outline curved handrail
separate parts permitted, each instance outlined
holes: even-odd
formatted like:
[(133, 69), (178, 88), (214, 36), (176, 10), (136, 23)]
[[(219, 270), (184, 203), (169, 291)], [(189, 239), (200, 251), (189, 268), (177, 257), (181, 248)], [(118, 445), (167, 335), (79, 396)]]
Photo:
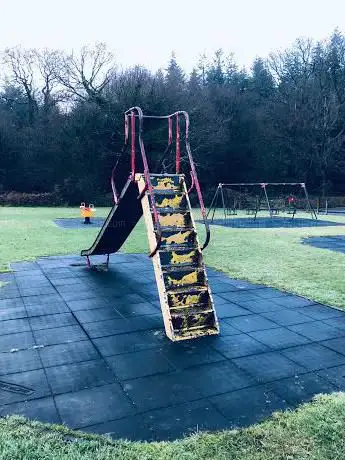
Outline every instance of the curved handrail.
[(120, 195), (117, 190), (115, 184), (115, 173), (121, 158), (127, 149), (128, 147), (128, 130), (129, 126), (128, 121), (128, 115), (125, 114), (125, 119), (124, 123), (125, 129), (124, 143), (119, 156), (112, 170), (111, 179), (111, 184), (113, 195), (114, 204), (116, 205), (119, 203)]
[(209, 224), (207, 218), (206, 210), (203, 199), (201, 191), (200, 184), (198, 179), (194, 161), (191, 150), (189, 142), (189, 114), (185, 111), (179, 112), (184, 115), (185, 121), (185, 145), (186, 149), (189, 159), (191, 170), (192, 180), (194, 180), (194, 185), (196, 189), (200, 205), (200, 207), (205, 227), (206, 233), (206, 238), (201, 250), (204, 250), (208, 245), (210, 241), (210, 229)]
[[(152, 187), (149, 169), (145, 149), (143, 139), (142, 140), (143, 122), (144, 117), (141, 107), (136, 106), (129, 109), (125, 112), (125, 116), (136, 112), (139, 119), (139, 130), (138, 135), (139, 145), (143, 163), (144, 168), (145, 188), (146, 186), (150, 198), (150, 202), (153, 214), (156, 227), (156, 237), (157, 241), (156, 246), (149, 256), (152, 257), (156, 254), (160, 247), (162, 242), (162, 230), (160, 225), (158, 212), (155, 204), (153, 187)], [(132, 180), (136, 179), (135, 178), (135, 172), (136, 171), (132, 170)], [(133, 120), (130, 122), (133, 123)], [(135, 149), (134, 154), (135, 156)], [(133, 160), (132, 163), (133, 166)]]
[(111, 184), (113, 195), (114, 204), (117, 205), (119, 201), (119, 197), (115, 184), (115, 179), (114, 181), (115, 176), (115, 172), (117, 167), (118, 161), (117, 162), (113, 168), (112, 170), (111, 179)]
[(209, 243), (210, 239), (210, 229), (209, 224), (207, 218), (206, 210), (202, 196), (200, 185), (197, 175), (195, 165), (190, 146), (189, 141), (189, 128), (190, 124), (188, 112), (184, 111), (177, 111), (171, 114), (162, 116), (148, 115), (143, 115), (143, 118), (156, 119), (169, 119), (175, 116), (183, 115), (185, 122), (185, 145), (189, 160), (191, 171), (192, 180), (194, 180), (194, 185), (196, 189), (202, 215), (202, 216), (206, 231), (206, 238), (201, 250), (205, 249)]
[(190, 172), (191, 178), (191, 184), (187, 191), (188, 195), (189, 195), (191, 191), (192, 191), (195, 186), (195, 182), (194, 177), (192, 173), (193, 172)]
[[(131, 170), (132, 180), (134, 180), (135, 170), (135, 126), (133, 138), (133, 123), (135, 118), (139, 118), (139, 130), (138, 137), (140, 150), (144, 168), (145, 190), (147, 190), (150, 198), (150, 202), (156, 227), (156, 233), (157, 243), (155, 249), (150, 253), (150, 257), (154, 256), (161, 246), (162, 238), (162, 230), (160, 225), (158, 212), (155, 204), (154, 195), (144, 144), (142, 136), (143, 128), (143, 122), (144, 118), (159, 119), (168, 119), (169, 134), (168, 137), (168, 144), (165, 152), (168, 152), (171, 147), (172, 141), (172, 119), (176, 116), (178, 142), (180, 141), (179, 134), (179, 116), (182, 115), (185, 121), (185, 145), (190, 165), (190, 171), (192, 182), (187, 194), (195, 187), (199, 202), (202, 216), (206, 231), (206, 238), (201, 250), (205, 249), (209, 243), (210, 239), (210, 228), (198, 178), (189, 142), (189, 114), (185, 111), (177, 111), (171, 114), (162, 116), (144, 115), (142, 109), (137, 106), (129, 108), (125, 113), (125, 141), (123, 151), (127, 148), (129, 135), (129, 117), (131, 117), (132, 147), (132, 172)], [(111, 179), (114, 198), (115, 203), (118, 203), (118, 196), (115, 185), (115, 172), (118, 162), (117, 162), (113, 170)], [(178, 148), (176, 153), (176, 173), (179, 174), (179, 167), (180, 153)]]

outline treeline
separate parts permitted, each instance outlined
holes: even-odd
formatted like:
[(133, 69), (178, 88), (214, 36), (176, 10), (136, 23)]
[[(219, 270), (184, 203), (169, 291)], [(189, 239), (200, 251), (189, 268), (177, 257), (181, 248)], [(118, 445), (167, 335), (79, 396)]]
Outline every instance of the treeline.
[[(249, 71), (238, 67), (232, 55), (219, 50), (212, 57), (202, 56), (190, 75), (186, 75), (173, 55), (166, 69), (154, 73), (143, 67), (137, 66), (123, 70), (102, 43), (73, 54), (49, 50), (6, 49), (2, 54), (0, 101), (0, 192), (52, 193), (63, 203), (75, 204), (83, 200), (101, 200), (110, 189), (109, 178), (116, 152), (120, 151), (123, 140), (123, 111), (134, 105), (140, 105), (147, 114), (167, 114), (179, 109), (188, 110), (191, 120), (191, 143), (204, 189), (211, 189), (219, 182), (258, 181), (306, 181), (313, 192), (321, 195), (345, 193), (345, 36), (336, 30), (328, 40), (318, 43), (305, 39), (298, 39), (291, 48), (271, 55), (267, 60), (257, 58)], [(166, 125), (159, 124), (156, 131), (149, 122), (145, 132), (146, 148), (149, 158), (165, 148), (167, 138)]]

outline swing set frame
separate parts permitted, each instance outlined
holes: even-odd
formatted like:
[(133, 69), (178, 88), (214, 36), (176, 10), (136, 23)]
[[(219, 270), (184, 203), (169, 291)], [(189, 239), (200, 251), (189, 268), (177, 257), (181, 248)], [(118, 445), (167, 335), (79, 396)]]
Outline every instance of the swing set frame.
[[(232, 207), (227, 206), (226, 200), (224, 194), (224, 189), (229, 188), (235, 189), (239, 187), (253, 188), (255, 187), (259, 189), (259, 193), (255, 198), (255, 206), (246, 209), (247, 213), (253, 215), (253, 220), (256, 220), (258, 213), (263, 210), (268, 212), (270, 219), (278, 216), (279, 212), (289, 212), (293, 220), (297, 211), (297, 206), (292, 206), (290, 211), (286, 211), (286, 205), (282, 208), (276, 207), (270, 195), (270, 191), (278, 186), (283, 187), (299, 187), (301, 188), (306, 205), (306, 212), (309, 212), (313, 220), (317, 220), (317, 215), (310, 201), (305, 182), (260, 182), (258, 183), (219, 183), (218, 185), (207, 214), (208, 219), (211, 214), (210, 222), (213, 223), (216, 211), (219, 207), (219, 200), (221, 201), (220, 206), (223, 210), (224, 220), (226, 220), (229, 215), (236, 215), (239, 208), (236, 208), (236, 204)], [(240, 190), (238, 194), (242, 194)], [(294, 199), (291, 200), (293, 203)]]

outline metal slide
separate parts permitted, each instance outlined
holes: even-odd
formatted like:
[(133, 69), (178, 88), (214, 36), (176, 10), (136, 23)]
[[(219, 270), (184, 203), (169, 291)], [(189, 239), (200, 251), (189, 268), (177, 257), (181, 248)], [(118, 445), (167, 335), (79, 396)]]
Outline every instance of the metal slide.
[[(108, 216), (93, 245), (87, 250), (82, 250), (81, 255), (86, 256), (90, 266), (89, 256), (103, 254), (109, 255), (119, 250), (143, 214), (144, 216), (150, 248), (166, 333), (172, 341), (184, 340), (209, 335), (219, 334), (219, 326), (201, 252), (208, 245), (210, 233), (200, 188), (188, 140), (189, 119), (187, 112), (179, 112), (163, 117), (148, 117), (168, 120), (169, 136), (169, 147), (172, 142), (172, 119), (176, 124), (176, 168), (174, 174), (152, 174), (149, 170), (141, 134), (144, 116), (140, 108), (135, 107), (125, 112), (125, 145), (129, 137), (129, 121), (131, 128), (131, 174), (119, 197), (116, 191), (113, 171), (112, 182), (115, 204)], [(204, 245), (200, 247), (189, 198), (189, 194), (195, 187), (206, 229), (206, 239)], [(187, 187), (185, 175), (180, 172), (180, 116), (185, 118), (185, 144), (192, 180), (191, 187)], [(135, 146), (136, 142), (135, 127), (139, 120), (138, 140), (142, 159), (143, 172), (136, 172)]]
[(136, 183), (129, 179), (126, 184), (117, 203), (113, 206), (104, 223), (92, 246), (88, 249), (81, 251), (81, 255), (88, 258), (93, 255), (110, 254), (117, 252), (121, 247), (141, 217), (143, 213), (140, 199), (138, 199), (138, 187)]

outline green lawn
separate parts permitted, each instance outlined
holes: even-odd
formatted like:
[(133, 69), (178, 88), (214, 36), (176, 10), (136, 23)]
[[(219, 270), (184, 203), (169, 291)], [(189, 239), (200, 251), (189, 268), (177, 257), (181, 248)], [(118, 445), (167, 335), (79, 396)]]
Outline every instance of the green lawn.
[[(330, 305), (345, 307), (345, 284), (343, 280), (343, 266), (345, 257), (343, 254), (300, 244), (301, 239), (308, 236), (315, 236), (345, 234), (345, 217), (325, 216), (325, 220), (333, 220), (344, 223), (344, 226), (286, 229), (234, 229), (217, 226), (212, 226), (211, 244), (204, 253), (207, 264), (225, 272), (234, 277), (281, 288)], [(81, 249), (89, 247), (98, 231), (97, 227), (78, 230), (67, 230), (59, 228), (52, 222), (55, 217), (79, 217), (79, 208), (0, 208), (1, 241), (0, 246), (0, 270), (7, 270), (9, 261), (31, 260), (38, 256), (58, 254), (78, 253)], [(141, 220), (122, 250), (129, 252), (147, 252), (148, 248), (145, 228)], [(97, 209), (97, 216), (103, 216), (107, 214), (108, 209)], [(200, 240), (203, 240), (203, 229), (200, 225)]]
[(0, 458), (10, 460), (172, 460), (343, 460), (345, 456), (345, 394), (337, 393), (330, 396), (319, 396), (311, 403), (302, 406), (295, 411), (275, 414), (265, 422), (243, 429), (211, 434), (197, 434), (183, 440), (167, 443), (134, 443), (123, 441), (111, 441), (109, 438), (73, 432), (65, 428), (27, 422), (20, 418), (0, 419)]

